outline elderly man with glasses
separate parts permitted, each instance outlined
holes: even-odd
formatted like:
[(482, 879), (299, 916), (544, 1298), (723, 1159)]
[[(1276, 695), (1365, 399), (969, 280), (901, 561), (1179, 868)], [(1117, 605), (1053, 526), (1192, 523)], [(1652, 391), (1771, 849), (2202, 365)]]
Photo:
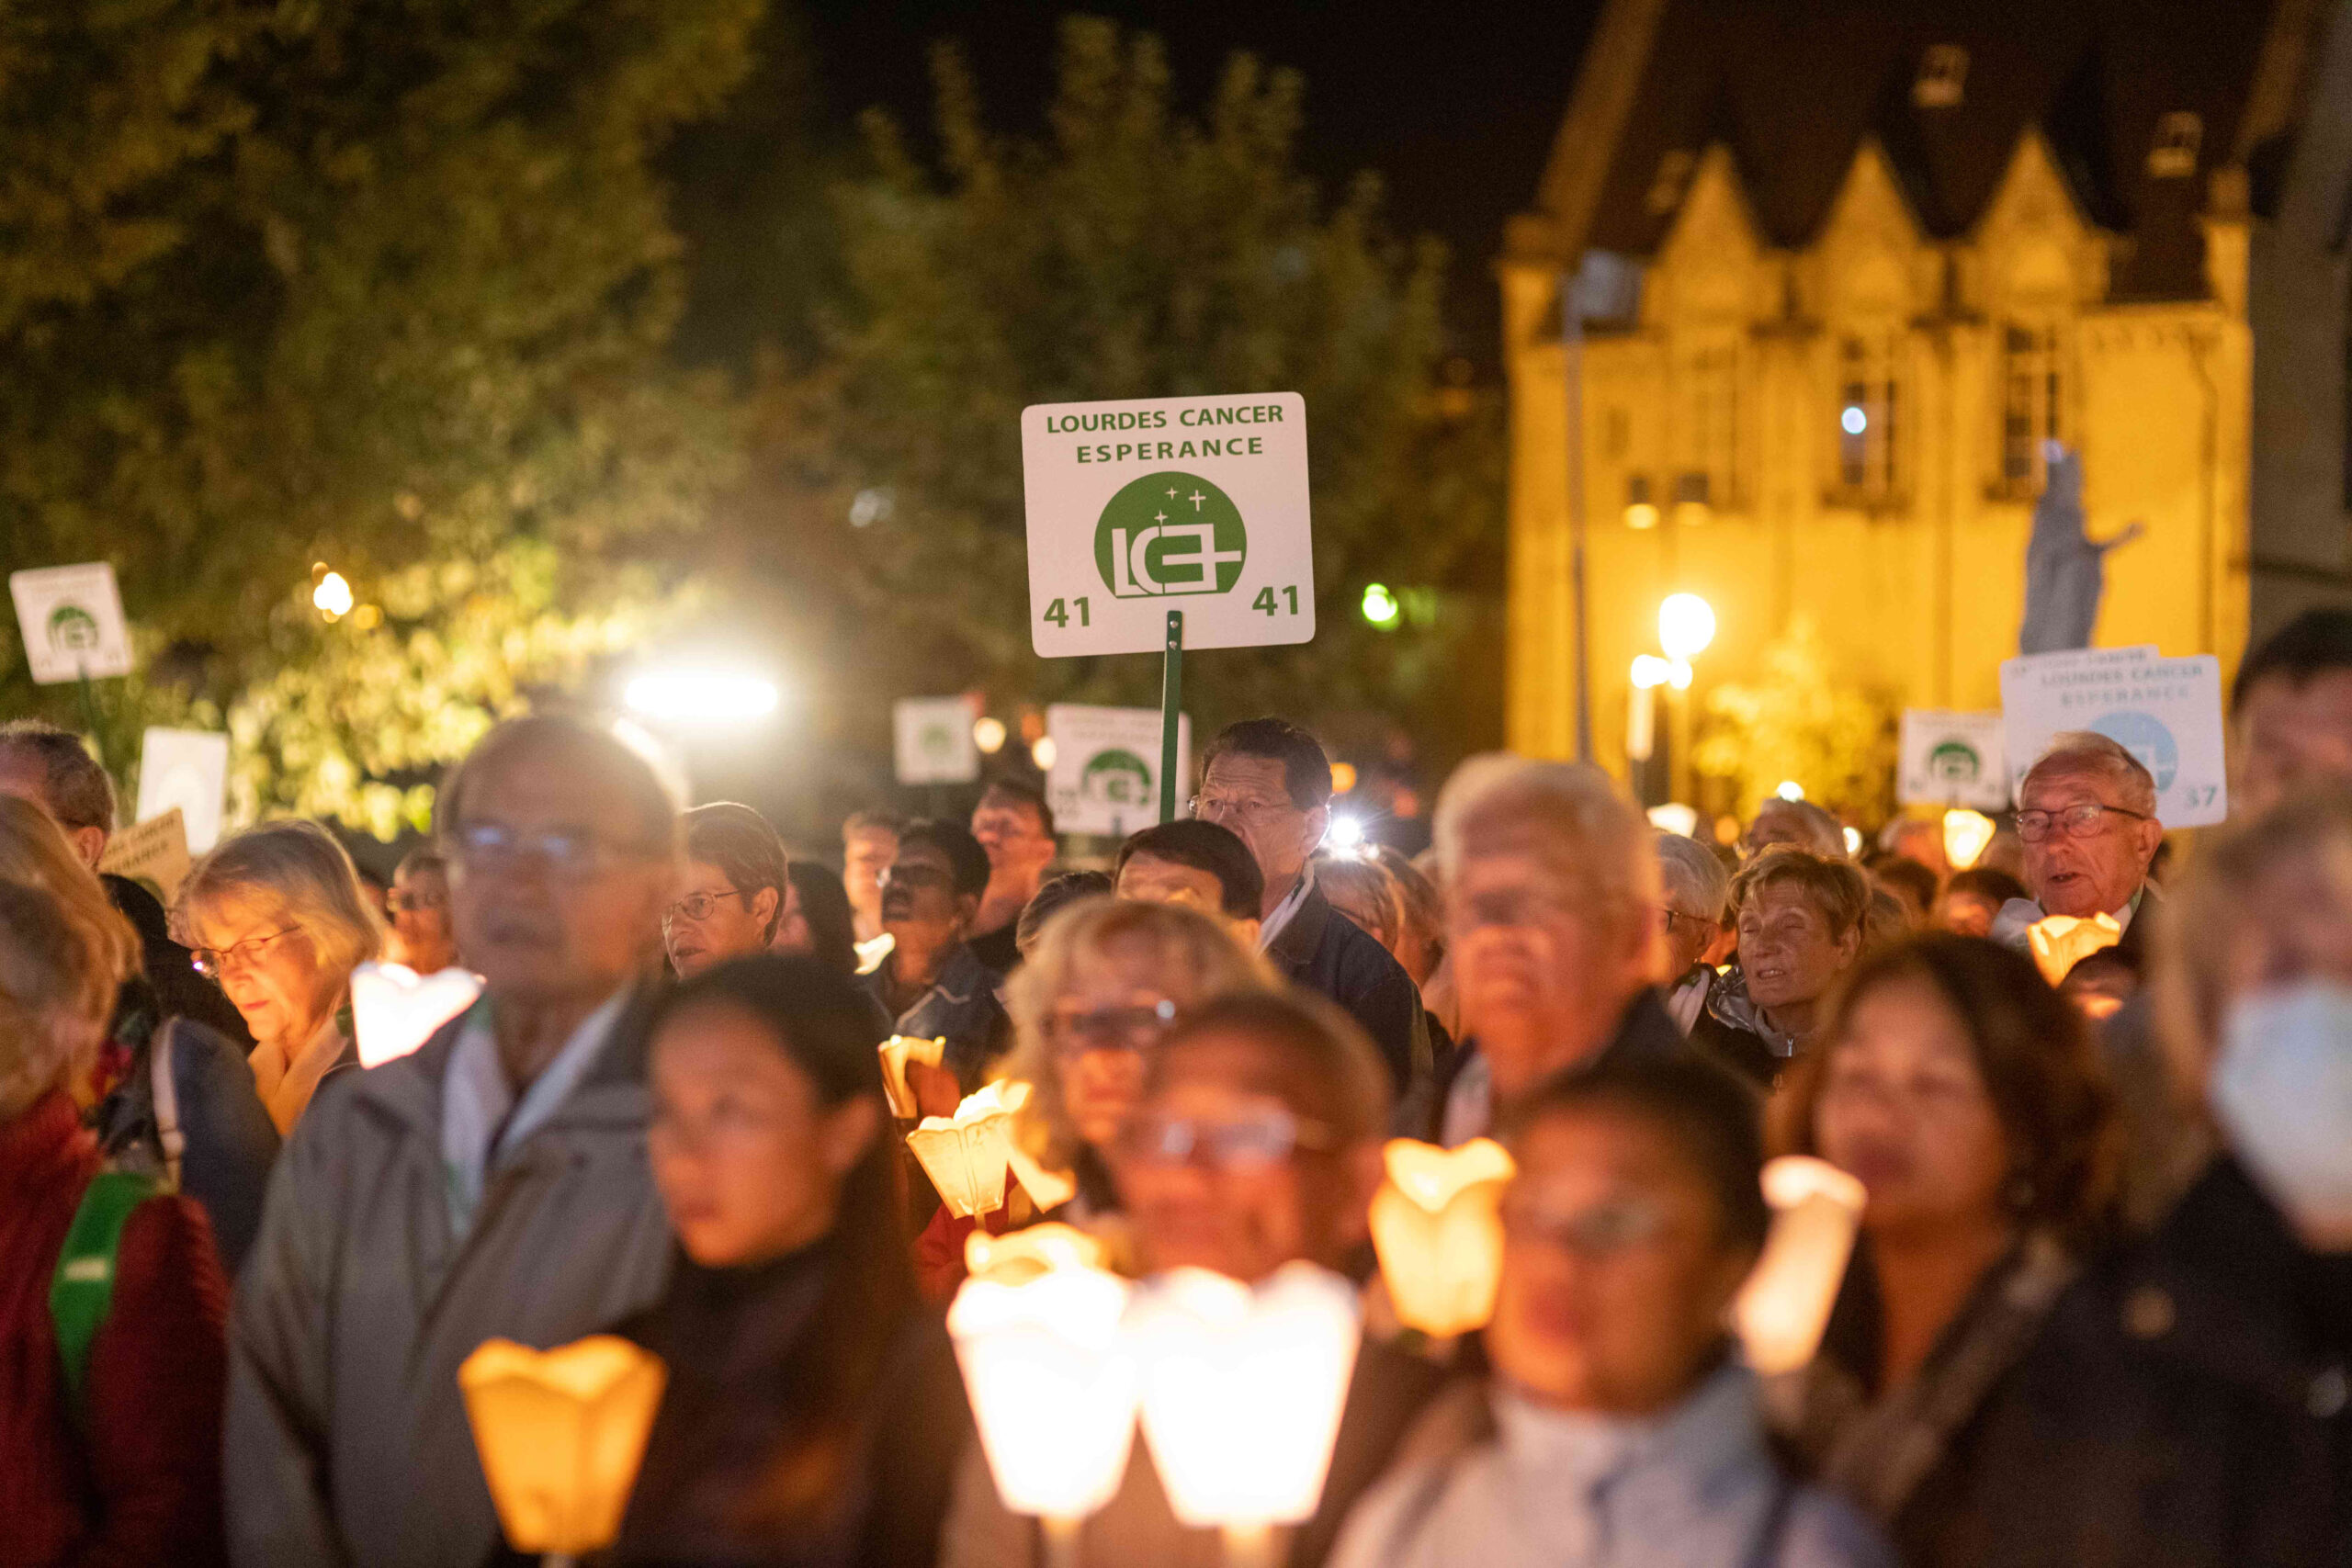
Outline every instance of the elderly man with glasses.
[(457, 1382), (458, 1365), (487, 1338), (552, 1347), (618, 1323), (661, 1295), (673, 1246), (646, 1165), (645, 1039), (662, 915), (678, 888), (682, 861), (675, 806), (645, 761), (601, 729), (565, 717), (532, 716), (497, 726), (443, 784), (436, 809), (458, 943), (486, 981), (483, 999), (410, 1055), (324, 1082), (283, 1151), (233, 1306), (225, 1450), (228, 1523), (234, 1560), (252, 1564), (356, 1562), (406, 1568), (489, 1562), (501, 1540)]
[(2146, 919), (2159, 896), (2147, 873), (2165, 832), (2157, 816), (2156, 788), (2151, 772), (2123, 746), (2101, 733), (2078, 731), (2058, 734), (2026, 774), (2019, 789), (2016, 824), (2025, 850), (2025, 876), (2030, 897), (2005, 905), (1992, 928), (1995, 940), (2023, 948), (2030, 926), (2047, 916), (2112, 916), (2123, 930), (2116, 954), (2136, 965), (2149, 928)]
[(1212, 741), (1206, 752), (1201, 791), (1192, 801), (1192, 816), (1224, 827), (1246, 843), (1262, 875), (1258, 947), (1286, 979), (1333, 1000), (1369, 1033), (1388, 1066), (1395, 1093), (1405, 1097), (1426, 1086), (1432, 1069), (1431, 1035), (1417, 987), (1379, 940), (1336, 911), (1317, 885), (1310, 860), (1329, 828), (1333, 782), (1329, 759), (1314, 735), (1279, 717), (1261, 717), (1230, 725)]

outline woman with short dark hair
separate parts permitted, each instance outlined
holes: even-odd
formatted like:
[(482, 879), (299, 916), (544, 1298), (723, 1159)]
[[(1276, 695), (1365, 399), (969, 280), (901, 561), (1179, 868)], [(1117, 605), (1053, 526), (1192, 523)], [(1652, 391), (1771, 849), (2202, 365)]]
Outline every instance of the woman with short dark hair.
[(1828, 1479), (1878, 1517), (1909, 1562), (1964, 1562), (1969, 1516), (1959, 1506), (1980, 1438), (1979, 1414), (2003, 1395), (2052, 1308), (2109, 1224), (2120, 1154), (2110, 1094), (2095, 1048), (2073, 1010), (2025, 957), (1979, 939), (1935, 935), (1864, 960), (1834, 1006), (1817, 1051), (1794, 1067), (1770, 1117), (1777, 1151), (1817, 1155), (1858, 1178), (1868, 1190), (1861, 1239), (1820, 1351), (1787, 1391), (1794, 1434)]

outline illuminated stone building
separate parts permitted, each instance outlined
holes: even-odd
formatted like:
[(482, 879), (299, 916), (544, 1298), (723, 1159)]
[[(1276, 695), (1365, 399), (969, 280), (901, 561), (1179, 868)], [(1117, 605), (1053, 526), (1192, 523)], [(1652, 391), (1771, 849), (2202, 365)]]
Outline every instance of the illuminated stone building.
[[(1511, 221), (1499, 266), (1511, 407), (1510, 742), (1534, 754), (1574, 753), (1577, 623), (1569, 583), (1572, 468), (1586, 536), (1591, 710), (1599, 759), (1622, 761), (1631, 659), (1657, 651), (1656, 608), (1670, 592), (1699, 592), (1718, 611), (1719, 637), (1697, 663), (1697, 691), (1751, 670), (1760, 649), (1802, 615), (1825, 637), (1842, 678), (1918, 706), (1996, 707), (1998, 661), (2016, 650), (2029, 521), (2047, 437), (2080, 449), (2093, 538), (2143, 519), (2147, 536), (2110, 555), (2097, 642), (2218, 653), (2232, 667), (2250, 635), (2319, 597), (2352, 599), (2346, 570), (2346, 168), (2352, 168), (2352, 29), (2318, 0), (1611, 0), (1595, 29), (1533, 210)], [(1583, 331), (1571, 350), (1561, 307), (1566, 276)], [(1566, 444), (1572, 393), (1580, 407), (1576, 451)]]

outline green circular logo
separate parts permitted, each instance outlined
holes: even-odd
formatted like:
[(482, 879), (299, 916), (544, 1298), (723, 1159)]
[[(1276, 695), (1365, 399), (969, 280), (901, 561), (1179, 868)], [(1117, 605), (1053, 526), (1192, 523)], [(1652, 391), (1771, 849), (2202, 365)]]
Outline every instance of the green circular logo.
[(96, 649), (101, 641), (99, 626), (95, 616), (79, 604), (65, 603), (55, 607), (49, 617), (47, 626), (48, 635), (53, 647), (62, 651), (85, 651)]
[(1095, 558), (1104, 586), (1119, 598), (1218, 593), (1229, 591), (1240, 576), (1246, 555), (1246, 528), (1238, 508), (1217, 486), (1194, 475), (1164, 470), (1135, 479), (1117, 491), (1102, 510), (1095, 536)]
[(1148, 764), (1133, 751), (1121, 748), (1109, 748), (1098, 753), (1084, 765), (1080, 781), (1080, 794), (1085, 799), (1121, 809), (1139, 808), (1153, 803), (1153, 773)]
[(1930, 776), (1946, 784), (1960, 784), (1976, 782), (1982, 772), (1982, 760), (1975, 749), (1959, 739), (1949, 739), (1934, 747), (1928, 755), (1927, 765)]

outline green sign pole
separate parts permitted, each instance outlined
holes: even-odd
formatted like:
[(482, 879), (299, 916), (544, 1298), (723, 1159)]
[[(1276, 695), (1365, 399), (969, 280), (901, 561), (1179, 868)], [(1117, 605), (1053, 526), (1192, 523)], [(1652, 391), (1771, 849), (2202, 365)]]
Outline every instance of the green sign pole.
[(1170, 609), (1166, 621), (1162, 706), (1162, 738), (1159, 770), (1159, 820), (1164, 823), (1176, 818), (1176, 789), (1179, 761), (1179, 737), (1182, 694), (1183, 613)]

